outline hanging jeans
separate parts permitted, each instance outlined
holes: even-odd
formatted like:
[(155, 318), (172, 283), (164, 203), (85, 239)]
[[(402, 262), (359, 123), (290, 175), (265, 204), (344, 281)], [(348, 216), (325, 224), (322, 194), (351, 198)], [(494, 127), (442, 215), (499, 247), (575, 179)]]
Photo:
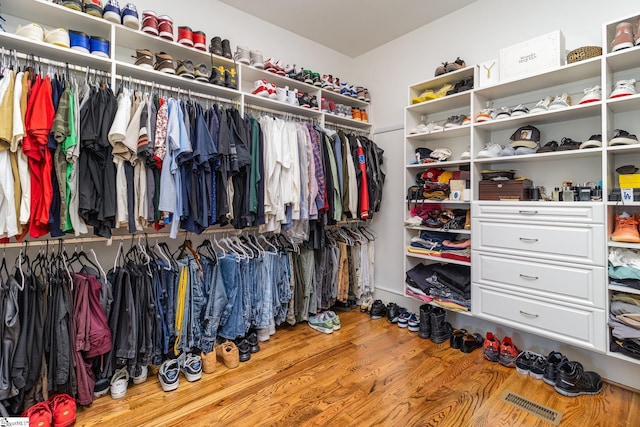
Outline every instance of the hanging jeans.
[(218, 328), (223, 314), (228, 302), (228, 301), (223, 281), (217, 280), (218, 276), (219, 267), (218, 263), (202, 256), (201, 263), (203, 270), (203, 286), (206, 302), (202, 317), (202, 339), (201, 348), (205, 353), (212, 352), (217, 335)]
[(223, 258), (219, 258), (218, 280), (223, 283), (228, 300), (220, 322), (221, 327), (219, 333), (221, 337), (232, 340), (244, 334), (243, 330), (242, 309), (242, 285), (240, 277), (240, 265), (241, 261), (236, 254), (226, 254)]
[(275, 261), (279, 255), (271, 253), (266, 253), (261, 257), (256, 259), (255, 265), (256, 279), (254, 283), (253, 300), (252, 309), (253, 307), (253, 324), (255, 328), (267, 328), (270, 323), (274, 321), (273, 298), (273, 290)]

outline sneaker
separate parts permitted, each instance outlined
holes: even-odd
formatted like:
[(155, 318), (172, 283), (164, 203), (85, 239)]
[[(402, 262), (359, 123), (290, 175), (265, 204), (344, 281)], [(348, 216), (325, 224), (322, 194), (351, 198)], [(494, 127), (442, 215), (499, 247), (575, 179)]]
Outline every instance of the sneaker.
[(407, 311), (403, 311), (398, 317), (397, 325), (401, 328), (407, 328), (408, 326), (408, 320), (412, 313), (411, 313)]
[(258, 328), (256, 330), (258, 341), (262, 342), (267, 341), (270, 339), (270, 336), (268, 328)]
[(300, 106), (306, 108), (310, 108), (310, 98), (307, 92), (298, 92), (298, 102)]
[(173, 59), (170, 55), (164, 52), (155, 53), (156, 61), (154, 69), (158, 71), (170, 74), (175, 74), (175, 70), (174, 66)]
[(435, 69), (434, 76), (435, 77), (439, 76), (446, 73), (447, 72), (446, 70), (447, 62), (444, 62)]
[(602, 135), (600, 134), (594, 134), (596, 135), (591, 135), (588, 140), (582, 143), (579, 148), (581, 149), (592, 148), (602, 147)]
[(479, 114), (475, 117), (476, 122), (483, 122), (487, 121), (492, 120), (495, 118), (495, 112), (496, 111), (491, 108), (486, 108), (481, 110)]
[(94, 390), (93, 392), (94, 398), (98, 398), (103, 396), (109, 393), (110, 389), (110, 380), (107, 378), (102, 378), (97, 380), (94, 386)]
[(356, 89), (357, 96), (358, 100), (364, 101), (365, 100), (364, 91), (364, 87), (360, 86), (357, 86)]
[(540, 355), (536, 353), (528, 351), (522, 351), (516, 359), (515, 364), (516, 371), (524, 375), (529, 375), (530, 369), (534, 362)]
[(298, 96), (298, 90), (296, 89), (292, 90), (289, 90), (288, 93), (288, 97), (287, 102), (292, 105), (299, 105)]
[(236, 48), (236, 53), (235, 51), (234, 57), (235, 61), (243, 64), (248, 65), (251, 63), (251, 60), (249, 48), (242, 46), (238, 45)]
[(140, 28), (139, 16), (135, 5), (131, 3), (127, 3), (122, 11), (122, 24), (127, 27), (135, 30), (139, 30)]
[(370, 318), (373, 320), (380, 319), (386, 316), (386, 308), (384, 304), (381, 300), (375, 300), (371, 306), (370, 313)]
[(38, 402), (22, 412), (21, 416), (29, 419), (29, 426), (53, 426), (53, 415), (48, 401), (44, 401), (42, 402)]
[(636, 135), (627, 133), (627, 131), (616, 129), (616, 133), (608, 143), (609, 146), (622, 145), (628, 145), (637, 144), (638, 142)]
[(536, 113), (545, 112), (549, 110), (549, 106), (552, 102), (552, 98), (548, 96), (538, 102), (530, 111), (530, 113)]
[(206, 51), (207, 47), (206, 46), (206, 42), (207, 38), (205, 33), (201, 31), (194, 31), (193, 34), (193, 43), (194, 43), (193, 47), (201, 51)]
[(320, 108), (321, 106), (321, 111), (327, 113), (330, 111), (330, 105), (329, 101), (325, 96), (321, 97), (321, 101)]
[(178, 60), (177, 63), (176, 74), (183, 77), (191, 79), (195, 78), (193, 61), (189, 60), (183, 60), (185, 61)]
[(615, 228), (611, 235), (611, 240), (619, 242), (640, 243), (640, 235), (638, 231), (638, 221), (634, 217), (626, 216), (622, 215), (617, 215), (615, 219)]
[(640, 45), (640, 20), (639, 18), (636, 29), (636, 33), (635, 46)]
[(209, 74), (207, 65), (203, 63), (200, 63), (195, 69), (194, 73), (195, 77), (195, 81), (196, 80), (204, 82), (208, 82), (209, 80), (210, 74)]
[(216, 354), (215, 350), (213, 350), (207, 353), (203, 351), (200, 356), (202, 363), (202, 372), (206, 374), (210, 374), (215, 372), (217, 367)]
[(63, 394), (57, 394), (49, 397), (48, 402), (53, 418), (53, 422), (51, 425), (54, 427), (67, 427), (73, 425), (76, 420), (76, 400), (70, 395), (62, 393)]
[(230, 45), (230, 41), (227, 39), (223, 39), (221, 43), (222, 45), (222, 56), (223, 56), (228, 59), (232, 59), (233, 57), (231, 51)]
[(558, 375), (554, 389), (559, 393), (565, 396), (572, 397), (583, 395), (593, 395), (598, 394), (602, 391), (603, 385), (601, 376), (595, 372), (589, 371), (585, 372), (583, 367), (578, 361), (566, 361), (558, 367)]
[(572, 140), (571, 138), (563, 137), (560, 144), (558, 145), (557, 150), (558, 151), (566, 151), (579, 149), (582, 143), (577, 141)]
[(248, 334), (246, 339), (250, 346), (250, 351), (253, 355), (254, 354), (260, 351), (259, 341), (258, 339), (257, 332), (253, 331)]
[(323, 83), (322, 81), (319, 73), (313, 72), (312, 75), (312, 84), (317, 87), (321, 87)]
[(288, 87), (283, 88), (277, 87), (276, 90), (276, 100), (281, 102), (285, 102), (288, 98)]
[(199, 381), (202, 377), (202, 360), (200, 356), (196, 354), (192, 353), (187, 353), (185, 356), (183, 353), (183, 359), (181, 365), (181, 370), (188, 382), (192, 382)]
[(555, 386), (556, 380), (557, 380), (558, 368), (561, 365), (568, 359), (559, 352), (553, 351), (547, 356), (547, 365), (545, 371), (543, 375), (543, 381), (551, 386)]
[(629, 48), (634, 46), (633, 27), (632, 23), (626, 22), (622, 22), (617, 24), (616, 29), (615, 36), (612, 42), (612, 47), (611, 51), (614, 52), (622, 49)]
[(386, 316), (388, 320), (388, 322), (393, 323), (397, 323), (399, 319), (399, 316), (406, 310), (393, 302), (389, 302), (391, 303), (387, 304), (386, 311)]
[(158, 17), (158, 21), (159, 37), (170, 41), (174, 41), (173, 21), (171, 17), (167, 15), (162, 15)]
[(325, 313), (327, 317), (331, 322), (333, 326), (333, 331), (341, 329), (341, 322), (339, 317), (335, 312), (331, 311), (326, 311)]
[(637, 93), (635, 87), (636, 79), (630, 79), (628, 80), (621, 80), (617, 81), (613, 90), (609, 98), (616, 98), (626, 96), (634, 95)]
[(312, 110), (319, 110), (319, 106), (318, 104), (316, 95), (312, 95), (309, 100), (309, 105)]
[(481, 150), (477, 153), (476, 158), (486, 158), (497, 157), (503, 149), (503, 147), (496, 143), (489, 143)]
[(483, 347), (484, 340), (482, 336), (478, 333), (470, 334), (466, 333), (462, 338), (462, 343), (460, 349), (462, 353), (471, 353), (478, 348)]
[(430, 153), (429, 157), (438, 161), (443, 162), (441, 161), (446, 161), (451, 155), (452, 154), (450, 150), (446, 148), (436, 148)]
[(128, 384), (129, 379), (129, 375), (126, 366), (116, 370), (113, 375), (110, 382), (110, 392), (112, 399), (117, 399), (124, 398), (126, 395)]
[(373, 297), (369, 294), (367, 294), (360, 302), (360, 312), (364, 313), (368, 313), (373, 303)]
[(364, 93), (364, 101), (366, 102), (370, 102), (370, 96), (369, 92), (367, 88), (365, 88), (363, 89)]
[(133, 376), (132, 374), (133, 384), (141, 384), (145, 382), (146, 382), (148, 374), (148, 366), (144, 365), (143, 366), (137, 365), (136, 365), (133, 370)]
[[(90, 38), (84, 33), (79, 31), (69, 30), (70, 47), (71, 49), (80, 51), (89, 55), (90, 51)], [(153, 56), (151, 56), (151, 69), (153, 69)]]
[(239, 352), (237, 346), (231, 341), (227, 340), (221, 344), (216, 347), (216, 353), (219, 358), (221, 358), (224, 364), (227, 368), (232, 369), (239, 367)]
[(117, 0), (108, 0), (103, 9), (103, 13), (102, 18), (113, 23), (120, 24), (121, 22), (121, 11)]
[(70, 48), (70, 38), (68, 33), (66, 29), (60, 28), (49, 30), (44, 29), (44, 41), (51, 44), (66, 48)]
[(506, 107), (501, 107), (498, 111), (495, 116), (495, 119), (498, 120), (510, 118), (512, 114), (512, 110), (510, 108)]
[(445, 68), (446, 72), (451, 72), (456, 71), (462, 69), (466, 67), (466, 62), (458, 57), (457, 57), (455, 61), (446, 63)]
[(277, 69), (276, 65), (276, 61), (271, 58), (267, 58), (267, 59), (268, 60), (264, 61), (263, 66), (264, 70), (272, 73), (276, 73)]
[(571, 99), (569, 95), (565, 92), (556, 96), (554, 99), (549, 105), (548, 109), (550, 110), (554, 110), (569, 107), (571, 104)]
[(459, 160), (470, 160), (471, 156), (470, 149), (466, 149), (466, 150), (462, 152), (459, 158)]
[(557, 150), (559, 145), (557, 141), (553, 140), (548, 142), (538, 150), (538, 154), (539, 153), (553, 152)]
[(36, 41), (40, 41), (40, 42), (44, 41), (44, 32), (43, 28), (39, 25), (34, 23), (30, 23), (23, 26), (19, 25), (17, 27), (15, 34), (21, 37)]
[(365, 109), (361, 109), (360, 111), (361, 115), (361, 120), (364, 122), (368, 122), (368, 114), (366, 110)]
[(251, 50), (249, 54), (250, 54), (250, 61), (249, 65), (254, 68), (259, 69), (264, 69), (264, 64), (263, 57), (261, 51), (255, 50)]
[(193, 36), (193, 31), (190, 27), (186, 26), (179, 26), (177, 34), (177, 43), (189, 47), (194, 47)]
[(211, 39), (209, 47), (209, 52), (213, 54), (218, 56), (222, 56), (222, 42), (220, 36), (216, 36)]
[(351, 118), (354, 120), (362, 121), (362, 118), (360, 109), (356, 107), (352, 107), (351, 112)]
[(161, 385), (163, 391), (168, 392), (172, 391), (177, 389), (179, 385), (179, 380), (180, 364), (177, 359), (167, 359), (162, 363), (158, 372), (158, 378)]
[(452, 128), (461, 126), (463, 122), (466, 117), (465, 115), (455, 115), (451, 116), (446, 120), (444, 124), (444, 128)]
[(419, 332), (420, 327), (420, 323), (418, 318), (415, 313), (411, 313), (407, 322), (407, 327), (408, 331), (413, 332)]
[(499, 363), (506, 367), (515, 367), (515, 362), (519, 352), (513, 343), (510, 337), (504, 337), (500, 344)]
[(602, 97), (601, 92), (601, 87), (598, 85), (590, 88), (584, 88), (584, 95), (579, 102), (579, 104), (584, 104), (588, 103), (601, 101)]
[(537, 356), (530, 366), (529, 369), (529, 374), (532, 378), (537, 379), (542, 379), (547, 368), (548, 363), (546, 357), (542, 355), (537, 355)]
[(103, 10), (101, 0), (84, 0), (84, 13), (93, 16), (97, 18), (102, 18), (103, 14)]
[(76, 11), (81, 12), (83, 11), (83, 4), (82, 0), (64, 0), (57, 2), (59, 3), (66, 7)]
[(486, 337), (483, 344), (483, 352), (484, 358), (492, 362), (498, 362), (500, 355), (500, 348), (501, 344), (499, 339), (491, 332), (487, 332)]
[(310, 316), (308, 322), (309, 327), (317, 331), (327, 334), (333, 333), (333, 325), (330, 319), (326, 315), (325, 313), (320, 313), (315, 315)]
[(104, 38), (96, 36), (91, 36), (89, 41), (90, 43), (90, 53), (93, 55), (105, 58), (109, 58), (110, 50), (110, 42)]
[(529, 114), (529, 109), (525, 106), (521, 104), (519, 104), (519, 105), (513, 108), (511, 114), (512, 117), (516, 117), (525, 115)]
[(142, 31), (146, 33), (151, 35), (158, 36), (159, 34), (159, 28), (158, 16), (154, 11), (150, 10), (144, 10), (142, 16)]
[(251, 347), (249, 343), (246, 338), (239, 338), (236, 340), (236, 344), (238, 351), (239, 362), (245, 363), (251, 359)]

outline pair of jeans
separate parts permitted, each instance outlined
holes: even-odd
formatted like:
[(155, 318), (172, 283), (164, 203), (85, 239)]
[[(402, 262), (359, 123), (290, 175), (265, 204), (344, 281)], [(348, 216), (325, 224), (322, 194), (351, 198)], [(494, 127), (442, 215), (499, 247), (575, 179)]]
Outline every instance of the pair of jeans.
[(256, 279), (254, 284), (253, 305), (254, 318), (253, 322), (254, 328), (267, 328), (269, 324), (274, 321), (273, 300), (273, 289), (275, 261), (278, 255), (271, 253), (265, 253), (263, 257), (257, 258), (255, 263)]
[(233, 340), (242, 334), (238, 335), (238, 331), (242, 329), (242, 314), (241, 310), (242, 298), (242, 293), (240, 279), (240, 258), (235, 254), (229, 253), (219, 257), (219, 266), (216, 280), (223, 284), (227, 297), (227, 304), (220, 320), (220, 326), (219, 335), (224, 338)]
[(274, 279), (272, 284), (273, 294), (273, 306), (275, 324), (278, 325), (285, 321), (287, 313), (289, 301), (291, 300), (291, 285), (290, 281), (291, 275), (291, 262), (290, 253), (284, 252), (280, 252), (277, 256), (275, 263), (274, 274)]
[(188, 343), (190, 348), (195, 348), (202, 349), (202, 322), (206, 304), (207, 302), (205, 296), (203, 278), (203, 273), (194, 258), (189, 257), (190, 289), (190, 332), (189, 337), (190, 339)]
[(207, 258), (201, 257), (201, 263), (203, 270), (203, 286), (206, 303), (202, 316), (202, 350), (207, 353), (212, 351), (216, 340), (218, 328), (222, 317), (228, 302), (224, 284), (221, 280), (218, 280), (219, 264)]

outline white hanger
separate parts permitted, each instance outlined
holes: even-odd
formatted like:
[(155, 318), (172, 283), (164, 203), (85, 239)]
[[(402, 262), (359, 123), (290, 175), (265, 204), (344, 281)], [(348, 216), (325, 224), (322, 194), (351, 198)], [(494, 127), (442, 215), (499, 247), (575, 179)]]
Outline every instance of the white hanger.
[(105, 282), (107, 279), (106, 274), (103, 269), (101, 265), (98, 260), (97, 256), (93, 248), (90, 248), (90, 252), (91, 252), (95, 262), (99, 269), (101, 276)]

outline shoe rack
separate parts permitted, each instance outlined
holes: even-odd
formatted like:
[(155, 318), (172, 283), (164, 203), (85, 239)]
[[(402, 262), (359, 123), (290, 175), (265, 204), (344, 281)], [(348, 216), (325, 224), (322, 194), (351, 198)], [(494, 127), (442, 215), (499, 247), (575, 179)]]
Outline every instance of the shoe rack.
[[(262, 70), (257, 69), (222, 56), (212, 54), (117, 24), (43, 0), (10, 0), (1, 3), (0, 11), (8, 21), (3, 24), (7, 32), (0, 32), (0, 43), (7, 51), (13, 49), (24, 54), (32, 54), (38, 59), (66, 63), (110, 74), (112, 87), (117, 87), (117, 79), (132, 79), (139, 82), (153, 82), (165, 91), (186, 94), (201, 95), (224, 103), (236, 105), (242, 113), (252, 108), (283, 116), (289, 115), (302, 119), (309, 119), (323, 126), (355, 131), (370, 135), (372, 128), (369, 103)], [(172, 56), (175, 66), (178, 60), (192, 59), (194, 66), (202, 63), (207, 65), (209, 72), (213, 66), (221, 66), (229, 70), (235, 70), (238, 90), (154, 70), (145, 69), (134, 65), (136, 49), (149, 49), (152, 53), (165, 52)], [(367, 110), (369, 121), (365, 122), (299, 106), (252, 95), (254, 80), (265, 79), (283, 88), (287, 86), (316, 96), (319, 106), (323, 97), (354, 107)], [(24, 25), (32, 22), (47, 28), (62, 28), (82, 31), (89, 35), (102, 37), (110, 42), (110, 58), (104, 58), (70, 49), (24, 38), (14, 34), (17, 25)]]
[[(624, 21), (632, 22), (635, 30), (640, 14), (605, 23), (602, 28), (603, 55), (569, 64), (538, 74), (481, 87), (462, 92), (434, 99), (420, 100), (420, 94), (438, 92), (442, 87), (473, 75), (473, 66), (411, 85), (408, 89), (408, 104), (405, 108), (405, 190), (415, 183), (416, 174), (433, 167), (453, 171), (468, 165), (470, 170), (470, 200), (463, 202), (452, 200), (422, 202), (447, 207), (470, 206), (472, 215), (470, 235), (472, 244), (471, 273), (471, 316), (522, 330), (558, 341), (636, 363), (640, 361), (609, 349), (612, 339), (608, 325), (610, 297), (613, 291), (639, 295), (640, 291), (627, 287), (610, 285), (607, 272), (609, 249), (614, 248), (640, 249), (640, 243), (613, 242), (610, 237), (619, 213), (640, 214), (640, 199), (624, 203), (610, 196), (612, 190), (619, 187), (617, 168), (626, 165), (640, 166), (640, 144), (608, 145), (618, 128), (639, 135), (640, 94), (609, 98), (617, 81), (632, 79), (640, 81), (640, 45), (611, 52), (617, 23)], [(593, 197), (586, 201), (494, 201), (480, 200), (479, 184), (483, 170), (516, 170), (516, 176), (528, 178), (551, 199), (552, 191), (564, 182), (602, 186), (602, 198)], [(592, 135), (602, 134), (602, 147), (507, 156), (477, 157), (478, 152), (490, 143), (510, 144), (510, 137), (519, 127), (533, 125), (541, 131), (540, 147), (553, 140), (560, 142), (564, 137), (586, 142)], [(485, 108), (514, 107), (521, 104), (531, 109), (539, 100), (567, 92), (573, 103), (565, 108), (477, 122), (474, 118)], [(416, 165), (415, 149), (422, 148), (447, 148), (453, 154), (445, 161)], [(451, 262), (445, 259), (404, 253), (405, 271), (420, 263)], [(469, 124), (430, 131), (432, 122), (442, 126), (450, 116), (462, 114), (471, 117)], [(585, 88), (602, 87), (602, 100), (580, 104)], [(425, 227), (404, 225), (405, 247)], [(460, 155), (469, 149), (470, 160), (461, 160)], [(454, 237), (463, 230), (447, 230)], [(405, 221), (411, 217), (405, 208)]]

